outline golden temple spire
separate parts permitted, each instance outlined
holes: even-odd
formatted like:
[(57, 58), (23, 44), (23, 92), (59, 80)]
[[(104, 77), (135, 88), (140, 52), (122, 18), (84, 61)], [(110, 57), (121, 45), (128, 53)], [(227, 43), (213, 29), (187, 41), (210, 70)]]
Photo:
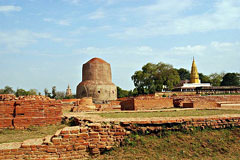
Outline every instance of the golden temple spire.
[(194, 56), (193, 58), (192, 66), (191, 70), (190, 83), (200, 83), (199, 76), (197, 69), (197, 67), (195, 63)]

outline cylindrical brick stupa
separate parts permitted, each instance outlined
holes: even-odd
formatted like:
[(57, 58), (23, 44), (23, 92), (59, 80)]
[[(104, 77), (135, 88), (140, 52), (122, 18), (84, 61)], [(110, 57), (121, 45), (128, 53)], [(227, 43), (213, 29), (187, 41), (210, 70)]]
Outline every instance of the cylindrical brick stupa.
[(112, 83), (112, 79), (111, 70), (110, 64), (99, 58), (94, 58), (83, 64), (82, 73), (82, 81), (77, 87), (77, 98), (88, 97), (92, 97), (94, 102), (97, 103), (102, 103), (109, 100), (116, 100), (117, 98), (117, 91), (116, 86)]

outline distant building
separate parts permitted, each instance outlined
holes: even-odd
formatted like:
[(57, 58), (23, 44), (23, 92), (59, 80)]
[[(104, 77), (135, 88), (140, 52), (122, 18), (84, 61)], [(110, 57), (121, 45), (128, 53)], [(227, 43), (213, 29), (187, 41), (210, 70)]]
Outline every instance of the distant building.
[(196, 64), (194, 58), (193, 59), (191, 70), (190, 81), (191, 82), (187, 81), (182, 81), (182, 84), (178, 87), (174, 88), (173, 91), (195, 91), (197, 87), (211, 87), (211, 84), (209, 83), (201, 83), (201, 81), (200, 81), (198, 72)]
[(66, 90), (66, 96), (72, 96), (72, 92), (70, 86), (68, 84), (68, 88)]

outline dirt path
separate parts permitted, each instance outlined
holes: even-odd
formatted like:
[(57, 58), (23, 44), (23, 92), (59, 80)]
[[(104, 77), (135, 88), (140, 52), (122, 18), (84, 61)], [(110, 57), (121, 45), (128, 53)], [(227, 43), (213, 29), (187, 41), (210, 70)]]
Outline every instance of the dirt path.
[[(65, 113), (64, 116), (69, 118), (71, 117), (75, 117), (81, 119), (85, 119), (90, 120), (94, 122), (104, 122), (102, 121), (109, 122), (116, 122), (143, 121), (172, 121), (189, 120), (199, 118), (213, 118), (232, 117), (240, 117), (240, 114), (225, 114), (217, 115), (199, 116), (188, 116), (170, 117), (156, 117), (144, 118), (140, 117), (136, 118), (105, 118), (100, 116), (99, 113), (120, 113), (124, 112), (128, 113), (145, 112), (165, 112), (189, 110), (197, 110), (195, 109), (163, 109), (165, 110), (160, 110), (152, 111), (154, 110), (148, 111), (149, 110), (143, 111), (120, 111), (102, 112), (73, 112)], [(98, 113), (99, 114), (94, 114), (94, 113)]]

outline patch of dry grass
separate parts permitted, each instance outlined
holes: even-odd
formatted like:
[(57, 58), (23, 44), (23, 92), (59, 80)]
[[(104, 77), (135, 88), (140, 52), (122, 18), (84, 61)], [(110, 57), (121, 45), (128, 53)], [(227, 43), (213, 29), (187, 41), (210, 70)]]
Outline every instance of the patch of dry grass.
[(121, 112), (113, 113), (95, 113), (102, 117), (107, 118), (142, 118), (161, 117), (176, 117), (195, 116), (207, 116), (214, 115), (233, 114), (240, 114), (240, 110), (176, 110), (174, 111), (163, 111), (145, 112), (125, 112), (119, 113)]
[(235, 128), (233, 129), (212, 130), (194, 131), (190, 133), (176, 132), (172, 132), (168, 131), (157, 136), (155, 135), (150, 135), (144, 136), (138, 135), (134, 135), (126, 139), (126, 143), (124, 146), (116, 148), (109, 152), (107, 152), (96, 159), (103, 160), (113, 159), (116, 160), (126, 160), (139, 159), (148, 160), (171, 159), (213, 159), (217, 160), (222, 159), (239, 159), (240, 155), (240, 128)]
[(1, 129), (0, 132), (0, 144), (3, 143), (17, 142), (21, 142), (28, 139), (38, 138), (42, 138), (48, 135), (52, 135), (56, 133), (56, 131), (65, 127), (67, 125), (61, 124), (59, 125), (52, 125), (41, 127), (31, 127), (27, 129), (23, 130), (15, 129)]

